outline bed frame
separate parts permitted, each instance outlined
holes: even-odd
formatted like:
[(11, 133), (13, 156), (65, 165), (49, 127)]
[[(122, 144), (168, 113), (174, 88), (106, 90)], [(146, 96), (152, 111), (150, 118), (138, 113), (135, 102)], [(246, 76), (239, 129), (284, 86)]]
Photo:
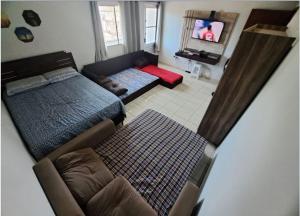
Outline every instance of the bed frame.
[[(1, 84), (2, 94), (6, 83), (9, 82), (29, 77), (42, 74), (50, 71), (67, 67), (73, 67), (77, 72), (78, 70), (75, 62), (71, 52), (63, 51), (60, 51), (31, 57), (4, 62), (1, 63)], [(116, 125), (122, 123), (125, 117), (120, 115), (112, 119)]]
[(25, 78), (32, 76), (38, 75), (57, 69), (68, 67), (72, 67), (76, 70), (78, 70), (71, 52), (60, 51), (57, 52), (46, 54), (25, 58), (1, 63), (1, 79), (2, 91), (7, 82), (13, 81)]
[[(73, 67), (77, 72), (78, 70), (75, 62), (71, 52), (64, 51), (60, 51), (31, 57), (4, 62), (1, 63), (1, 88), (2, 92), (1, 99), (5, 90), (5, 83), (29, 77), (42, 74), (50, 71), (67, 67)], [(121, 114), (112, 119), (115, 125), (123, 124), (125, 116)], [(2, 100), (14, 124), (18, 131), (23, 142), (26, 143), (19, 130), (17, 125), (13, 119), (9, 109), (4, 100)], [(30, 154), (30, 152), (26, 144), (25, 146)], [(35, 157), (31, 154), (33, 158)]]

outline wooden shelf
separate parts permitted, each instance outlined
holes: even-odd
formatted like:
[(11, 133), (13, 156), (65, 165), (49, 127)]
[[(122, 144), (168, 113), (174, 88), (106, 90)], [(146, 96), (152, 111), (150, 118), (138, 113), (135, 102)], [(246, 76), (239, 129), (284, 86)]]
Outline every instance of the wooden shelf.
[[(221, 59), (221, 55), (213, 53), (208, 53), (208, 56), (206, 57), (199, 55), (196, 54), (190, 55), (183, 51), (179, 51), (175, 53), (175, 55), (181, 57), (186, 58), (192, 60), (201, 62), (213, 65), (216, 65), (220, 60)], [(211, 56), (213, 57), (208, 57)]]
[(244, 31), (249, 32), (253, 32), (263, 34), (286, 37), (287, 36), (286, 29), (288, 28), (280, 26), (267, 25), (257, 24), (255, 25), (250, 27), (244, 30)]

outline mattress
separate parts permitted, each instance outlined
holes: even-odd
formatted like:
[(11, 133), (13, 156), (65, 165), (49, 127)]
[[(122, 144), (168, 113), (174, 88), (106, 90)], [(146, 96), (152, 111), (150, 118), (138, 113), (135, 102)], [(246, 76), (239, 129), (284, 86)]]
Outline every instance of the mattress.
[(120, 99), (116, 96), (83, 76), (79, 75), (65, 80), (18, 94), (12, 96), (8, 96), (4, 93), (3, 98), (14, 122), (18, 129), (29, 150), (36, 159), (40, 159), (44, 156), (84, 131), (107, 118), (111, 119), (119, 115), (125, 115), (124, 106)]
[(160, 79), (155, 76), (145, 73), (133, 68), (130, 68), (109, 76), (109, 78), (118, 83), (124, 87), (128, 89), (128, 91), (124, 94), (120, 96), (118, 96), (122, 99), (126, 98), (135, 93), (146, 86), (151, 84)]
[(172, 72), (162, 68), (160, 68), (154, 65), (148, 65), (144, 67), (140, 69), (140, 70), (144, 72), (158, 77), (164, 81), (172, 85), (177, 83), (180, 81), (182, 81), (183, 77), (182, 75)]
[(111, 137), (102, 144), (94, 148), (101, 157), (109, 169), (116, 175), (123, 175), (132, 185), (160, 215), (168, 215), (169, 211), (174, 204), (180, 192), (184, 186), (197, 163), (201, 159), (204, 154), (204, 149), (207, 143), (206, 139), (195, 133), (169, 118), (153, 110), (147, 110), (129, 123), (121, 128)]

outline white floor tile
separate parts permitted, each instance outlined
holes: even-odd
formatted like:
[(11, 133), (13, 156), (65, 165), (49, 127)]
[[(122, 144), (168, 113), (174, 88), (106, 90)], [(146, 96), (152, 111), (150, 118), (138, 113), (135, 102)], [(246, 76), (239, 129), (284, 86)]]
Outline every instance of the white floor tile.
[(138, 115), (147, 109), (152, 109), (157, 111), (169, 117), (188, 128), (196, 132), (197, 129), (204, 115), (207, 108), (212, 97), (211, 94), (216, 88), (217, 84), (203, 79), (198, 80), (190, 78), (189, 74), (185, 72), (167, 65), (159, 64), (160, 67), (182, 74), (184, 77), (183, 82), (174, 88), (173, 89), (169, 89), (160, 85), (157, 86), (152, 89), (139, 97), (133, 101), (126, 105), (127, 117), (124, 122), (125, 124), (129, 122)]

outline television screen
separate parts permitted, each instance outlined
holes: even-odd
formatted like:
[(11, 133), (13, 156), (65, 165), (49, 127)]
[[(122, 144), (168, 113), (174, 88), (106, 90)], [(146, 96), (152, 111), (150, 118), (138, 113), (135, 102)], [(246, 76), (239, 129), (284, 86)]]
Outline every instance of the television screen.
[(222, 32), (224, 27), (224, 23), (219, 21), (214, 21), (198, 19), (195, 22), (194, 31), (193, 29), (192, 38), (208, 41), (215, 42), (217, 42), (218, 43), (220, 39), (221, 35)]

